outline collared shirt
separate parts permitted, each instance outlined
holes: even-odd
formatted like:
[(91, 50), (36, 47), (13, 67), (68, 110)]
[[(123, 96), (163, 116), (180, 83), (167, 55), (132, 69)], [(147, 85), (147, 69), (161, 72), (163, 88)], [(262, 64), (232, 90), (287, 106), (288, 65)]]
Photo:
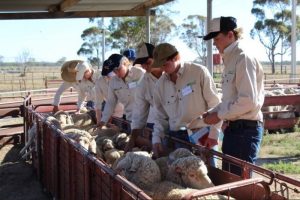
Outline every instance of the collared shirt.
[(100, 75), (100, 71), (96, 70), (93, 70), (93, 74), (92, 75), (91, 80), (88, 80), (84, 79), (79, 82), (63, 82), (56, 92), (55, 96), (54, 97), (53, 105), (58, 106), (60, 103), (60, 99), (63, 92), (71, 87), (74, 87), (78, 93), (78, 97), (77, 108), (80, 109), (83, 105), (84, 99), (94, 101), (95, 97), (95, 92), (94, 90), (95, 82), (98, 78)]
[(138, 85), (145, 72), (142, 68), (134, 66), (130, 66), (129, 69), (128, 75), (126, 77), (124, 82), (121, 78), (115, 76), (110, 80), (109, 84), (108, 93), (108, 97), (104, 110), (103, 115), (101, 120), (106, 123), (107, 123), (112, 114), (113, 111), (118, 101), (124, 105), (124, 111), (127, 120), (131, 121), (134, 102), (135, 92)]
[(133, 109), (133, 114), (131, 126), (131, 129), (141, 129), (146, 126), (147, 122), (152, 123), (154, 122), (155, 111), (153, 107), (154, 107), (153, 93), (154, 93), (156, 83), (158, 79), (150, 73), (145, 73), (143, 78), (140, 83), (135, 93), (135, 103)]
[[(95, 108), (101, 111), (102, 108), (102, 104), (104, 100), (107, 100), (108, 96), (108, 89), (109, 81), (106, 77), (102, 76), (101, 76), (96, 80), (95, 87)], [(123, 111), (124, 107), (121, 103), (118, 102), (116, 106), (114, 111), (113, 116), (120, 117), (124, 116), (123, 115)]]
[[(216, 106), (220, 102), (213, 79), (205, 67), (194, 63), (182, 63), (178, 73), (178, 77), (175, 85), (170, 79), (168, 74), (164, 73), (158, 80), (154, 94), (154, 103), (157, 114), (155, 120), (152, 141), (153, 144), (157, 143), (161, 143), (161, 140), (164, 136), (164, 132), (168, 131), (168, 129), (172, 131), (178, 131), (182, 126), (186, 126), (189, 122), (210, 109)], [(219, 133), (215, 133), (211, 138), (217, 139)], [(202, 127), (194, 127), (198, 129)]]
[(218, 113), (218, 117), (223, 120), (239, 120), (237, 119), (256, 120), (263, 121), (263, 116), (261, 110), (264, 100), (263, 68), (262, 67), (258, 60), (249, 53), (245, 51), (242, 45), (241, 41), (236, 41), (226, 48), (224, 51), (223, 59), (224, 63), (224, 68), (222, 76), (222, 100), (216, 109)]

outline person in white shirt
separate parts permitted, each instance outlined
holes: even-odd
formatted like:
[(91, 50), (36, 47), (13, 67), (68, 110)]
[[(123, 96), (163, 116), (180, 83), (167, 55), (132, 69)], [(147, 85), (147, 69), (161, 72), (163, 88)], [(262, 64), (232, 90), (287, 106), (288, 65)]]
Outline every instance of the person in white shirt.
[[(116, 75), (113, 71), (113, 68), (109, 66), (109, 60), (105, 60), (102, 67), (101, 76), (96, 80), (95, 87), (95, 109), (96, 113), (97, 125), (100, 125), (101, 120), (102, 112), (105, 106), (105, 101), (107, 101), (108, 95), (108, 89), (109, 81)], [(114, 112), (112, 116), (121, 118), (123, 115), (124, 106), (120, 103), (117, 103)]]
[[(204, 121), (208, 124), (215, 124), (224, 119), (227, 126), (224, 131), (224, 136), (222, 146), (222, 152), (229, 155), (233, 156), (251, 163), (255, 163), (258, 155), (263, 134), (263, 116), (261, 110), (264, 100), (263, 68), (259, 62), (247, 48), (241, 39), (242, 29), (237, 27), (236, 20), (234, 17), (222, 17), (213, 19), (209, 22), (211, 28), (203, 39), (208, 40), (213, 39), (214, 44), (222, 56), (224, 65), (224, 69), (222, 75), (222, 99), (215, 109), (204, 115)], [(223, 162), (222, 166), (224, 170), (229, 171), (238, 175), (242, 175), (242, 171), (240, 167)]]
[(128, 144), (125, 149), (125, 152), (130, 151), (133, 147), (137, 146), (143, 148), (147, 150), (151, 149), (151, 133), (141, 131), (146, 127), (153, 129), (155, 113), (154, 108), (153, 94), (155, 89), (155, 85), (159, 77), (162, 75), (163, 71), (161, 68), (151, 68), (151, 64), (153, 63), (153, 54), (154, 46), (149, 43), (143, 43), (138, 47), (137, 54), (137, 58), (134, 63), (142, 65), (142, 68), (147, 70), (141, 82), (137, 88), (135, 95), (135, 103), (133, 109), (133, 114), (131, 126), (131, 135), (130, 140)]
[(74, 87), (78, 93), (77, 112), (84, 106), (85, 100), (93, 102), (94, 100), (94, 88), (96, 79), (99, 77), (100, 73), (98, 70), (94, 70), (90, 64), (81, 60), (72, 60), (64, 63), (61, 69), (61, 75), (63, 82), (56, 92), (53, 103), (53, 113), (57, 112), (59, 109), (60, 99), (63, 92), (71, 87)]
[[(153, 54), (154, 60), (151, 68), (161, 68), (164, 72), (157, 82), (154, 92), (154, 103), (156, 114), (154, 122), (154, 129), (152, 135), (152, 141), (154, 157), (159, 157), (164, 155), (166, 150), (166, 143), (165, 134), (185, 141), (190, 142), (187, 130), (182, 130), (182, 127), (186, 127), (193, 120), (215, 106), (220, 102), (213, 79), (206, 67), (198, 64), (187, 62), (181, 62), (180, 55), (175, 46), (168, 43), (162, 43), (155, 47)], [(218, 137), (221, 124), (217, 126), (211, 126), (208, 136), (204, 141), (204, 145), (209, 148), (212, 148), (218, 144)], [(207, 124), (196, 123), (192, 127), (188, 127), (193, 131), (197, 131), (207, 126)], [(177, 142), (173, 142), (173, 148), (190, 148), (190, 146)]]
[(113, 71), (116, 75), (110, 80), (109, 84), (107, 101), (103, 111), (101, 121), (99, 125), (100, 127), (107, 123), (111, 117), (114, 110), (118, 102), (123, 103), (124, 107), (125, 120), (132, 121), (132, 114), (134, 103), (134, 98), (136, 89), (139, 83), (145, 72), (141, 67), (131, 66), (130, 61), (124, 56), (120, 54), (112, 54), (109, 59), (108, 63), (110, 67), (112, 67)]

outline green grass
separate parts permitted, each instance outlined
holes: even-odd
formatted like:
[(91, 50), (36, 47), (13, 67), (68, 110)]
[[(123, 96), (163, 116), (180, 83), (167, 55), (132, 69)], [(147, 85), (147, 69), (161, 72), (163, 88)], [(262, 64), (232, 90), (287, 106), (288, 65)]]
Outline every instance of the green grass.
[(261, 165), (263, 166), (263, 167), (268, 169), (274, 171), (282, 173), (299, 174), (300, 174), (300, 169), (299, 165), (297, 165), (291, 162), (284, 162), (280, 161), (277, 163), (270, 163)]
[[(262, 142), (260, 154), (260, 158), (278, 158), (278, 161), (274, 163), (269, 163), (267, 162), (262, 165), (262, 167), (278, 172), (288, 174), (286, 173), (295, 174), (300, 174), (300, 132), (294, 132), (293, 133), (275, 134), (265, 134)], [(281, 161), (284, 159), (290, 161)], [(290, 159), (286, 157), (291, 157)]]

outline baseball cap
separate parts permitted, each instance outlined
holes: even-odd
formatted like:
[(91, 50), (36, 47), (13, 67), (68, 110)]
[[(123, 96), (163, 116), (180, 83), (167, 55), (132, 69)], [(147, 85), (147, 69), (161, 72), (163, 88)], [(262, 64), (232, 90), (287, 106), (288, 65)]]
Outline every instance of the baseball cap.
[(76, 77), (76, 81), (79, 81), (83, 79), (84, 75), (84, 72), (85, 74), (86, 70), (91, 69), (91, 67), (89, 63), (85, 62), (81, 62), (77, 64), (76, 69), (77, 70)]
[(112, 72), (112, 71), (109, 65), (110, 61), (109, 63), (109, 59), (108, 59), (104, 61), (103, 64), (101, 74), (103, 76), (108, 76), (108, 74)]
[(137, 64), (143, 64), (147, 62), (148, 58), (153, 58), (153, 51), (155, 47), (153, 47), (155, 46), (149, 43), (143, 43), (138, 46), (137, 55), (137, 57), (134, 63), (134, 65)]
[(169, 57), (178, 52), (175, 46), (172, 45), (168, 43), (162, 43), (160, 44), (154, 48), (153, 55), (154, 62), (153, 63), (151, 66), (153, 68), (157, 68), (162, 67)]
[(109, 66), (110, 71), (114, 71), (113, 70), (120, 67), (120, 64), (121, 60), (124, 56), (120, 54), (112, 54), (108, 59), (107, 63)]
[(130, 61), (134, 61), (136, 58), (136, 54), (134, 49), (126, 49), (123, 53), (123, 55), (127, 57)]
[(209, 40), (215, 37), (221, 32), (230, 31), (235, 29), (236, 28), (237, 28), (236, 18), (232, 17), (225, 17), (221, 16), (220, 18), (215, 18), (210, 21), (210, 28), (208, 31), (207, 35), (206, 35), (202, 38), (205, 40)]

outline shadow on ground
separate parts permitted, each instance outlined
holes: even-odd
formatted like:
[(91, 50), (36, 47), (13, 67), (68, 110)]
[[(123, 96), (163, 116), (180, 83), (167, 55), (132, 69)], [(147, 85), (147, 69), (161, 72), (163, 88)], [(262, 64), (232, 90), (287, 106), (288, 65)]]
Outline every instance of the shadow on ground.
[(52, 199), (48, 194), (44, 192), (42, 186), (38, 180), (34, 169), (30, 163), (20, 159), (19, 152), (21, 149), (21, 145), (13, 145), (9, 144), (0, 149), (0, 189), (1, 199), (10, 200), (33, 200), (31, 199), (45, 200)]

